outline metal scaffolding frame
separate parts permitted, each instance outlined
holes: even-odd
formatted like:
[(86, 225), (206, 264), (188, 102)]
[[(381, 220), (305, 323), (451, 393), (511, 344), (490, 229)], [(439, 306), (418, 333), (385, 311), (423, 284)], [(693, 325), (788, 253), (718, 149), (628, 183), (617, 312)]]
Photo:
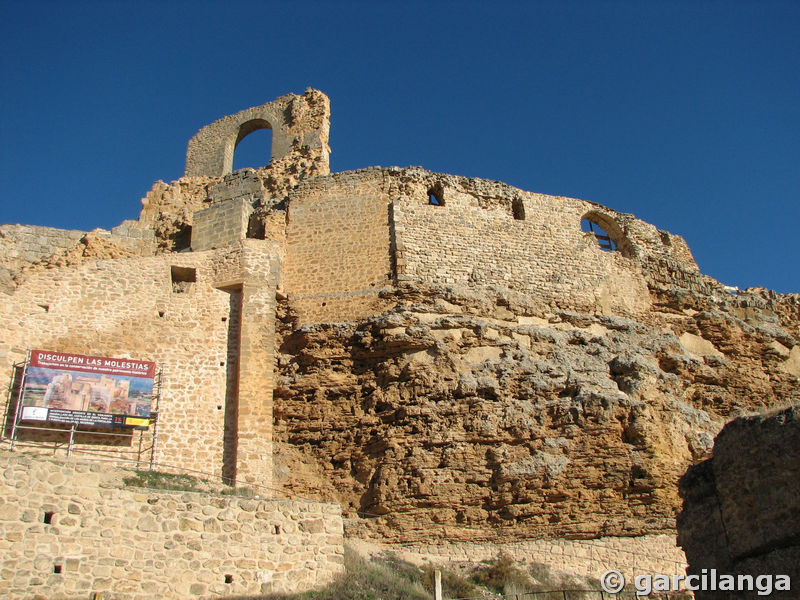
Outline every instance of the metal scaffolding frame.
[[(19, 445), (41, 448), (52, 447), (54, 453), (63, 448), (64, 442), (29, 439), (22, 440), (18, 437), (21, 431), (39, 431), (66, 435), (66, 456), (70, 457), (76, 451), (90, 456), (86, 458), (93, 458), (97, 455), (101, 456), (100, 460), (109, 460), (136, 464), (137, 468), (143, 465), (149, 470), (154, 470), (157, 463), (157, 458), (159, 431), (159, 412), (163, 388), (164, 364), (159, 362), (154, 384), (154, 393), (150, 396), (151, 402), (150, 425), (147, 429), (125, 428), (111, 432), (85, 429), (74, 423), (67, 428), (63, 427), (42, 425), (25, 425), (20, 416), (28, 368), (31, 357), (31, 350), (27, 349), (25, 361), (19, 363), (15, 363), (9, 384), (4, 423), (0, 435), (0, 439), (8, 439), (12, 451)], [(121, 455), (123, 451), (118, 450), (111, 454), (95, 447), (88, 449), (76, 449), (76, 436), (97, 436), (98, 441), (106, 437), (130, 436), (132, 447), (136, 430), (139, 434), (137, 447), (134, 451), (135, 459), (126, 458)], [(10, 417), (10, 435), (5, 435), (9, 428)], [(110, 450), (118, 446), (108, 446)], [(146, 445), (147, 437), (150, 444)]]

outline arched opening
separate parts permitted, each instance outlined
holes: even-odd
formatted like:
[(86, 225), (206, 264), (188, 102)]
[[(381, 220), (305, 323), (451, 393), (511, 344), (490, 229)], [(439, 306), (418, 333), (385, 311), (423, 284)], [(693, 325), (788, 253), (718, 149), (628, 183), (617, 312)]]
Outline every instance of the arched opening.
[(271, 159), (272, 143), (272, 134), (271, 125), (263, 119), (255, 119), (245, 123), (240, 126), (234, 146), (234, 152), (232, 170), (236, 170), (244, 168), (258, 168), (268, 165)]
[(606, 251), (615, 251), (618, 249), (616, 244), (609, 234), (597, 223), (591, 219), (586, 218), (581, 221), (581, 227), (583, 232), (593, 234), (597, 241), (600, 248)]
[(613, 219), (601, 213), (595, 211), (591, 211), (584, 216), (581, 221), (581, 230), (588, 235), (593, 236), (601, 250), (612, 252), (619, 251), (625, 256), (629, 256), (630, 252), (630, 245), (622, 230)]

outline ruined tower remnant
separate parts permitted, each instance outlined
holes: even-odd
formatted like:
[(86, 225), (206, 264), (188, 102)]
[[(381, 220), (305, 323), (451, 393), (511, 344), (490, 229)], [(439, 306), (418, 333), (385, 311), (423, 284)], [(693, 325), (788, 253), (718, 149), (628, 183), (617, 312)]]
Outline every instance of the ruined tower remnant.
[(185, 173), (186, 177), (223, 176), (232, 173), (234, 151), (239, 142), (252, 132), (262, 129), (272, 129), (272, 161), (281, 160), (299, 151), (325, 164), (326, 174), (330, 150), (328, 145), (329, 127), (329, 98), (317, 90), (308, 90), (303, 96), (289, 94), (262, 105), (250, 108), (222, 118), (202, 128), (188, 143)]

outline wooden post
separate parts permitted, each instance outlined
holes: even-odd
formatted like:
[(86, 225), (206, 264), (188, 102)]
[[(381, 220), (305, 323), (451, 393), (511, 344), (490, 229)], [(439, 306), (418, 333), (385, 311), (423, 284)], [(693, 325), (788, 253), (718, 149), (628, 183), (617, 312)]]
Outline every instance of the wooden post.
[(441, 577), (441, 570), (436, 568), (434, 575), (434, 600), (443, 600), (442, 592)]

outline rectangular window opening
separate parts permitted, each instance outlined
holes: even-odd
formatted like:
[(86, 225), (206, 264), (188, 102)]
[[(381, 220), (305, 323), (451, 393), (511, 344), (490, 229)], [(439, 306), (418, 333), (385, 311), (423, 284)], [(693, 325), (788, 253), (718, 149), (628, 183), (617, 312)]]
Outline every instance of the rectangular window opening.
[(175, 293), (182, 293), (188, 291), (197, 280), (196, 269), (189, 267), (182, 267), (173, 265), (171, 268), (171, 275), (172, 291)]

